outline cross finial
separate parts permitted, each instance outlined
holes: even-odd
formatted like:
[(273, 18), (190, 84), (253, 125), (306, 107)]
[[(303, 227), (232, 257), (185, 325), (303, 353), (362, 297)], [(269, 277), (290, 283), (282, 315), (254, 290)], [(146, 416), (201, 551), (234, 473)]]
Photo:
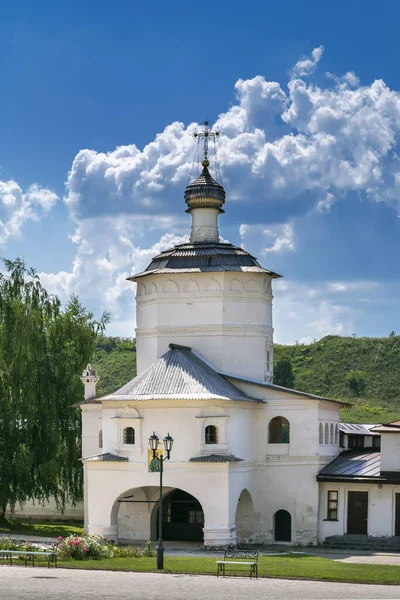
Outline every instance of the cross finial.
[(210, 130), (211, 125), (208, 119), (207, 119), (202, 123), (203, 127), (201, 131), (195, 131), (193, 135), (194, 139), (199, 141), (203, 139), (204, 141), (204, 158), (202, 162), (204, 167), (209, 167), (208, 152), (208, 147), (209, 139), (212, 138), (215, 140), (218, 139), (221, 133), (218, 129), (213, 130), (215, 131)]

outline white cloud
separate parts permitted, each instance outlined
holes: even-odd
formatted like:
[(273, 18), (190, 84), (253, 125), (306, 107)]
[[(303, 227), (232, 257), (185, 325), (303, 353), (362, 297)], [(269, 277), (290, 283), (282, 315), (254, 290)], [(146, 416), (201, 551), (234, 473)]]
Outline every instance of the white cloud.
[(313, 50), (310, 57), (305, 57), (298, 61), (291, 71), (292, 78), (303, 77), (311, 74), (315, 71), (324, 51), (324, 46), (321, 45)]
[[(400, 93), (389, 89), (380, 79), (364, 87), (352, 71), (340, 77), (329, 75), (326, 87), (313, 84), (306, 79), (317, 67), (324, 51), (322, 46), (314, 49), (310, 57), (301, 59), (293, 68), (287, 91), (276, 82), (270, 82), (260, 75), (250, 79), (236, 81), (234, 104), (219, 116), (216, 125), (224, 132), (217, 147), (227, 198), (227, 220), (232, 202), (240, 201), (257, 216), (263, 214), (263, 225), (242, 223), (239, 232), (244, 246), (256, 235), (264, 254), (271, 256), (295, 251), (295, 218), (311, 210), (328, 214), (334, 203), (343, 202), (353, 192), (370, 201), (385, 202), (399, 210), (400, 184), (397, 141), (400, 133)], [(77, 225), (72, 240), (77, 246), (76, 256), (70, 271), (44, 275), (49, 286), (63, 295), (77, 290), (89, 305), (113, 310), (114, 330), (122, 331), (126, 323), (134, 323), (133, 286), (125, 281), (125, 276), (142, 269), (161, 248), (187, 238), (190, 222), (184, 214), (183, 192), (191, 171), (195, 146), (191, 136), (198, 125), (175, 122), (170, 124), (142, 149), (132, 143), (103, 153), (83, 148), (74, 159), (67, 181), (65, 201)], [(352, 333), (352, 316), (331, 297), (349, 290), (347, 282), (322, 283), (324, 295), (319, 288), (302, 286), (302, 300), (289, 285), (287, 298), (281, 294), (278, 299), (278, 323), (285, 331), (288, 315), (297, 328), (284, 333), (288, 341), (335, 332)], [(44, 193), (32, 192), (33, 198), (22, 200), (21, 191), (13, 181), (2, 192), (0, 186), (0, 202), (14, 212), (26, 201), (42, 211), (50, 210), (53, 200)], [(278, 206), (283, 215), (280, 224), (268, 223), (269, 206)], [(277, 289), (283, 291), (285, 285), (279, 282)], [(192, 175), (197, 176), (197, 164)]]
[[(279, 253), (283, 251), (295, 251), (294, 236), (294, 232), (292, 224), (287, 223), (282, 226), (282, 234), (277, 237), (271, 247), (263, 249), (261, 253), (265, 255), (266, 253), (273, 252)], [(275, 235), (271, 231), (267, 230), (269, 234)]]
[(47, 188), (43, 188), (36, 184), (32, 184), (24, 193), (19, 185), (13, 179), (6, 181), (0, 181), (0, 245), (6, 244), (9, 239), (21, 236), (24, 223), (29, 220), (37, 221), (50, 212), (58, 200), (58, 196), (53, 192)]

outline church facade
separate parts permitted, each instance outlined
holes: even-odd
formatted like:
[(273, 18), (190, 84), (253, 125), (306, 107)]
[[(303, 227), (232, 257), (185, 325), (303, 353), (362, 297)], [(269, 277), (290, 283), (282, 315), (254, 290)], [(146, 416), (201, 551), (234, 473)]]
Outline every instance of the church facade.
[(333, 483), (322, 474), (342, 450), (339, 416), (341, 402), (284, 388), (273, 384), (273, 361), (272, 284), (279, 275), (262, 267), (255, 258), (241, 248), (219, 241), (218, 219), (225, 201), (225, 190), (211, 177), (205, 157), (202, 174), (186, 188), (185, 198), (192, 225), (190, 242), (167, 250), (154, 258), (145, 271), (129, 278), (137, 284), (137, 376), (117, 391), (99, 398), (95, 394), (97, 375), (89, 366), (81, 376), (85, 387), (85, 400), (82, 404), (82, 445), (84, 472), (85, 531), (122, 541), (157, 539), (159, 475), (147, 442), (154, 431), (161, 439), (168, 433), (175, 439), (170, 459), (164, 462), (164, 539), (203, 541), (204, 547), (218, 547), (243, 543), (272, 543), (315, 544), (326, 536), (341, 531), (338, 518), (332, 520), (333, 526), (323, 527), (327, 518), (325, 507)]

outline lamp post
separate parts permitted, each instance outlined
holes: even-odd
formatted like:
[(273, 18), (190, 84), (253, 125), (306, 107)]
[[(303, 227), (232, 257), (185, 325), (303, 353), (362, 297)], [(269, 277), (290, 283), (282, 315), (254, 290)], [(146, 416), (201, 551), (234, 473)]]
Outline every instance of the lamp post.
[(160, 483), (159, 510), (159, 531), (158, 542), (156, 547), (157, 553), (157, 569), (162, 570), (164, 567), (164, 548), (162, 536), (163, 510), (163, 496), (162, 492), (163, 480), (163, 464), (165, 460), (169, 460), (174, 440), (169, 433), (167, 435), (163, 440), (166, 456), (157, 456), (157, 452), (159, 443), (159, 438), (154, 431), (149, 440), (149, 446), (153, 453), (153, 460), (157, 459), (159, 461)]

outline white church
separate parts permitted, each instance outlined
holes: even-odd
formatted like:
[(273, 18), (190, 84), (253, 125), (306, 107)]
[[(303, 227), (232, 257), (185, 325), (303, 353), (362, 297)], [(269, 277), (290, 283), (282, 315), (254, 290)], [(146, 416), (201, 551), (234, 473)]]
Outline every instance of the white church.
[(316, 544), (331, 536), (351, 533), (378, 536), (400, 535), (400, 422), (379, 427), (339, 424), (341, 402), (273, 385), (273, 362), (272, 283), (279, 275), (261, 266), (256, 259), (240, 247), (220, 242), (218, 220), (225, 202), (225, 189), (210, 176), (207, 155), (200, 176), (186, 188), (185, 199), (191, 219), (190, 243), (172, 247), (154, 258), (145, 271), (128, 278), (137, 284), (136, 311), (137, 376), (115, 392), (100, 397), (96, 396), (97, 375), (89, 365), (81, 377), (85, 387), (85, 400), (82, 404), (82, 451), (84, 470), (84, 511), (86, 531), (122, 541), (157, 540), (159, 477), (148, 442), (154, 431), (161, 440), (169, 433), (174, 439), (170, 460), (164, 462), (163, 538), (167, 540), (196, 540), (208, 547), (220, 547), (242, 543)]

